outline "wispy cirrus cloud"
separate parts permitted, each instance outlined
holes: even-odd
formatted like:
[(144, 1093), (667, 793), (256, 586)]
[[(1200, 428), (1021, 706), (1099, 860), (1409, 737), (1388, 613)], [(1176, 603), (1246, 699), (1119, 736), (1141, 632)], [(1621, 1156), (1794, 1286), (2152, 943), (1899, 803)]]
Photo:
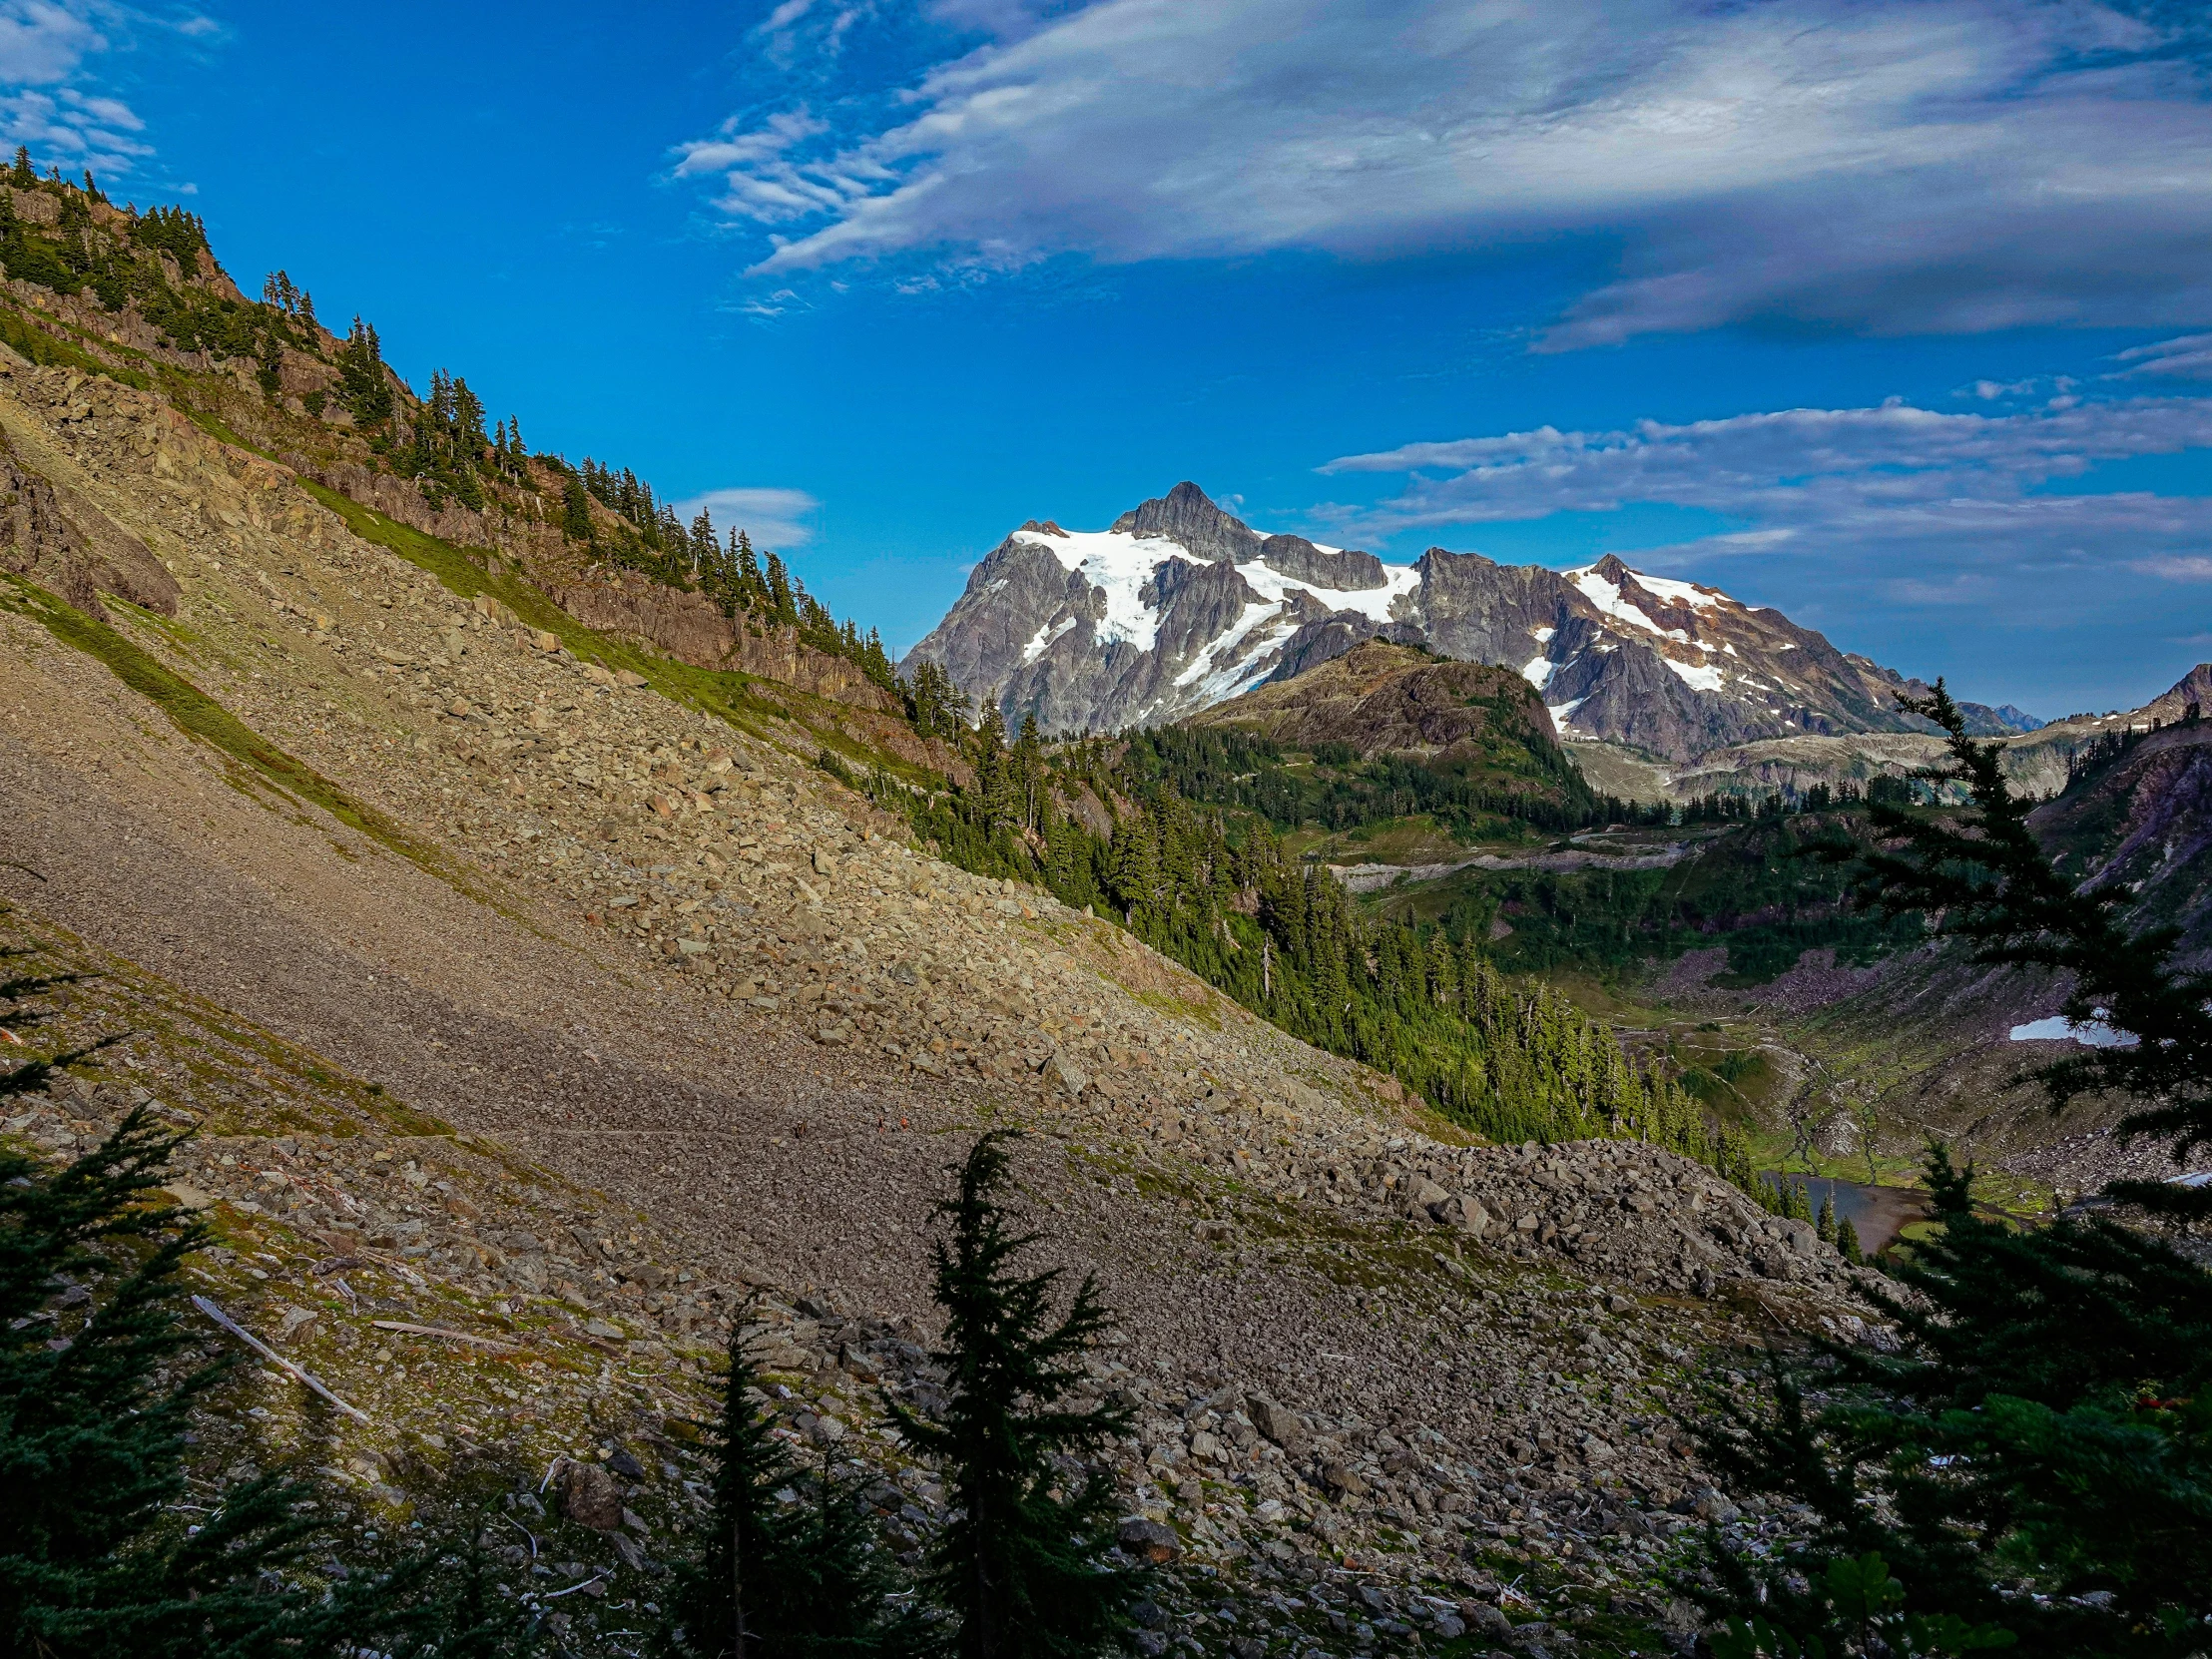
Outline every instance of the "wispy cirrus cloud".
[(132, 48), (143, 31), (201, 40), (222, 31), (214, 21), (194, 11), (162, 17), (100, 0), (0, 0), (0, 143), (27, 146), (39, 161), (123, 174), (154, 153), (144, 136), (145, 124), (125, 101), (103, 90), (97, 66), (108, 53)]
[[(684, 148), (683, 169), (719, 180), (721, 211), (772, 239), (756, 270), (773, 275), (909, 255), (1004, 268), (1068, 253), (1113, 263), (1308, 250), (1364, 259), (1442, 251), (1478, 255), (1576, 233), (1618, 240), (1618, 277), (1572, 300), (1542, 343), (1562, 348), (1734, 321), (1783, 321), (1875, 331), (1973, 330), (2037, 323), (2188, 324), (2212, 318), (2212, 275), (2201, 255), (2212, 232), (2212, 113), (2198, 42), (2119, 7), (2078, 0), (1763, 0), (1723, 7), (1683, 0), (1215, 0), (1205, 5), (1126, 0), (1044, 8), (1009, 0), (942, 0), (928, 12), (971, 44), (898, 85), (853, 89), (834, 120), (787, 110)], [(791, 0), (786, 30), (806, 27), (819, 10)]]
[(2177, 337), (2121, 351), (2116, 359), (2128, 366), (2117, 372), (2115, 378), (2164, 377), (2197, 380), (2212, 379), (2212, 332)]
[(674, 505), (678, 515), (688, 523), (700, 510), (708, 511), (721, 534), (743, 528), (757, 548), (787, 550), (805, 545), (815, 534), (808, 520), (820, 507), (819, 499), (805, 491), (778, 487), (725, 487), (704, 492)]
[(2161, 557), (2140, 561), (2135, 568), (2150, 574), (2171, 580), (2190, 582), (2212, 582), (2212, 557), (2199, 555)]
[(1647, 420), (1614, 430), (1576, 431), (1545, 427), (1338, 457), (1322, 473), (1405, 475), (1407, 483), (1377, 505), (1322, 508), (1315, 516), (1350, 536), (1383, 538), (1407, 529), (1522, 522), (1654, 503), (1705, 510), (1733, 523), (1730, 530), (1636, 555), (1660, 570), (1711, 570), (1763, 560), (1769, 570), (1817, 566), (1818, 580), (1909, 607), (1977, 602), (2050, 604), (2071, 585), (2101, 584), (2100, 601), (2111, 598), (2113, 580), (2198, 581), (2212, 574), (2212, 497), (2095, 487), (2099, 464), (2212, 450), (2212, 398), (2163, 397), (2081, 402), (2066, 397), (2011, 414), (1943, 412), (1895, 401), (1868, 408), (1775, 410), (1680, 424)]

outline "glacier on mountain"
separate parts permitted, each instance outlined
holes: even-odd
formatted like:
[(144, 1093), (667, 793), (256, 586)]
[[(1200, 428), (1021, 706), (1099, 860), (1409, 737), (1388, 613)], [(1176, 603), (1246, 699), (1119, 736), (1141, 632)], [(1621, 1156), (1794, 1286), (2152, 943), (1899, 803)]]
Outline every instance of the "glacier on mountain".
[(1571, 570), (1502, 565), (1476, 554), (1431, 548), (1411, 565), (1384, 565), (1375, 554), (1252, 529), (1188, 482), (1123, 514), (1105, 531), (1070, 531), (1051, 521), (1026, 521), (976, 566), (960, 599), (906, 660), (938, 663), (968, 695), (1053, 734), (1092, 733), (1168, 723), (1275, 679), (1289, 678), (1377, 636), (1425, 647), (1442, 657), (1511, 666), (1540, 692), (1563, 738), (1610, 742), (1674, 763), (1732, 744), (1806, 735), (1919, 729), (1896, 700), (1920, 684), (1837, 648), (1820, 635), (1704, 584), (1636, 572), (1614, 555)]

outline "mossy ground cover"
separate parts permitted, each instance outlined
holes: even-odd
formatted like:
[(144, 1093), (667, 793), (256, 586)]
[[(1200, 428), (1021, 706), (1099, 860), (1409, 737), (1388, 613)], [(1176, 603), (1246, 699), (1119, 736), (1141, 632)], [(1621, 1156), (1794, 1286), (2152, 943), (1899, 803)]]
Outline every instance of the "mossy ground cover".
[[(150, 386), (149, 376), (134, 368), (113, 363), (39, 326), (19, 310), (0, 306), (0, 340), (36, 365), (72, 368), (85, 373), (100, 374), (143, 390)], [(101, 341), (102, 350), (125, 349)]]

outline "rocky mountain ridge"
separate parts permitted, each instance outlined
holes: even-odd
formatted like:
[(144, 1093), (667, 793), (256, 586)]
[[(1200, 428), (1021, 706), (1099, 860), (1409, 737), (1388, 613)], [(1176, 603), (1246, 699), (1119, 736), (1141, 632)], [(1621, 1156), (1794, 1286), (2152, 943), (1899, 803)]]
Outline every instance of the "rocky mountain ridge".
[[(136, 1102), (203, 1130), (172, 1196), (211, 1211), (228, 1253), (205, 1264), (211, 1294), (248, 1329), (308, 1367), (373, 1419), (331, 1430), (274, 1371), (226, 1416), (216, 1473), (314, 1453), (372, 1514), (403, 1515), (460, 1468), (560, 1459), (575, 1562), (509, 1561), (519, 1583), (558, 1586), (572, 1646), (598, 1652), (688, 1503), (684, 1424), (700, 1410), (698, 1371), (756, 1290), (791, 1432), (880, 1470), (879, 1512), (917, 1538), (932, 1523), (930, 1482), (885, 1435), (877, 1388), (927, 1399), (923, 1250), (944, 1164), (984, 1122), (1027, 1124), (1021, 1172), (1057, 1258), (1095, 1269), (1125, 1324), (1098, 1377), (1145, 1406), (1140, 1433), (1118, 1452), (1136, 1547), (1213, 1567), (1208, 1601), (1174, 1600), (1156, 1636), (1219, 1637), (1224, 1596), (1260, 1652), (1349, 1651), (1381, 1636), (1525, 1630), (1536, 1607), (1585, 1629), (1621, 1593), (1656, 1617), (1652, 1570), (1693, 1507), (1759, 1528), (1708, 1494), (1672, 1424), (1700, 1352), (1747, 1343), (1770, 1318), (1845, 1330), (1843, 1264), (1694, 1167), (1634, 1145), (1469, 1149), (1375, 1074), (1287, 1039), (1103, 921), (945, 865), (808, 760), (853, 708), (638, 652), (531, 597), (508, 568), (414, 533), (190, 420), (158, 391), (0, 354), (0, 424), (21, 479), (60, 519), (0, 593), (0, 818), (10, 825), (8, 896), (49, 949), (110, 976), (72, 999), (66, 1035), (138, 1030), (93, 1090), (63, 1084), (4, 1126), (49, 1157), (79, 1149)], [(60, 602), (41, 581), (86, 548), (137, 546), (175, 588), (132, 602), (89, 575), (109, 624)]]
[[(1919, 732), (1925, 726), (1897, 708), (1896, 695), (1927, 688), (1796, 625), (1775, 609), (1748, 606), (1709, 586), (1643, 575), (1612, 555), (1576, 571), (1510, 565), (1432, 547), (1412, 566), (1385, 566), (1373, 555), (1255, 531), (1187, 482), (1119, 517), (1105, 533), (1076, 533), (1032, 519), (977, 564), (960, 599), (906, 660), (935, 662), (978, 701), (998, 704), (1012, 725), (1032, 715), (1046, 733), (1098, 732), (1167, 723), (1313, 666), (1373, 637), (1422, 644), (1445, 658), (1512, 667), (1537, 688), (1564, 738), (1603, 741), (1675, 767), (1729, 746), (1808, 735)], [(1972, 705), (1976, 726), (1992, 734), (2016, 729), (2017, 719)]]

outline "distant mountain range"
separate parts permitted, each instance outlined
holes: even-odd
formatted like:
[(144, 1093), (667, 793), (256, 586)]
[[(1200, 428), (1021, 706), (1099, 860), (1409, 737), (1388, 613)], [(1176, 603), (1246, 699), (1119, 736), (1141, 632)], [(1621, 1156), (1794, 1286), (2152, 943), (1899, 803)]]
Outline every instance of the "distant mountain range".
[[(1563, 738), (1615, 743), (1670, 765), (1757, 740), (1928, 729), (1898, 709), (1896, 695), (1927, 688), (1767, 609), (1748, 606), (1711, 587), (1640, 574), (1612, 555), (1579, 570), (1506, 565), (1433, 547), (1410, 566), (1387, 566), (1372, 554), (1254, 530), (1187, 481), (1123, 514), (1104, 532), (1071, 532), (1050, 521), (1027, 521), (977, 565), (961, 598), (905, 660), (936, 662), (979, 704), (997, 703), (1013, 725), (1032, 715), (1047, 734), (1090, 733), (1171, 723), (1269, 682), (1288, 679), (1373, 637), (1422, 646), (1447, 659), (1512, 667), (1539, 692)], [(1967, 705), (1973, 726), (1990, 737), (2035, 729), (2020, 711)]]

